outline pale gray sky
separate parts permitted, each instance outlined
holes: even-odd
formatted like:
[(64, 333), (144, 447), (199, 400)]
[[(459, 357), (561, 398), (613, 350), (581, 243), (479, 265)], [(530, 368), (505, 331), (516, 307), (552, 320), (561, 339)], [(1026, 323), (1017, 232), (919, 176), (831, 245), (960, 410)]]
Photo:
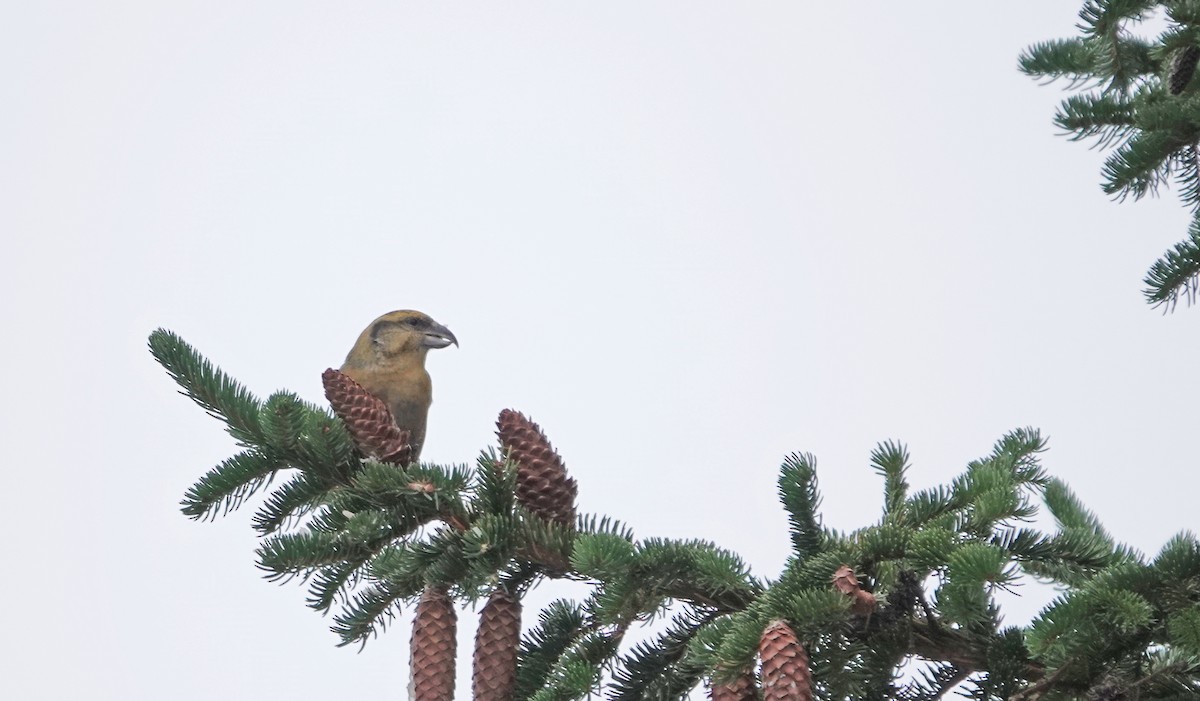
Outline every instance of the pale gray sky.
[[(283, 387), (320, 402), (320, 371), (340, 363), (359, 330), (382, 311), (418, 307), (453, 329), (463, 345), (431, 357), (436, 395), (425, 458), (466, 463), (491, 442), (496, 412), (515, 406), (542, 423), (580, 484), (580, 508), (625, 519), (639, 536), (704, 537), (742, 553), (760, 576), (776, 576), (788, 552), (785, 516), (774, 495), (777, 466), (788, 451), (818, 455), (827, 524), (849, 530), (877, 518), (881, 485), (866, 463), (873, 445), (891, 437), (909, 444), (917, 487), (945, 481), (1012, 427), (1036, 425), (1051, 437), (1047, 468), (1067, 480), (1118, 538), (1149, 552), (1196, 521), (1196, 376), (1189, 367), (1200, 337), (1200, 309), (1163, 316), (1141, 302), (1141, 278), (1149, 264), (1184, 234), (1188, 216), (1174, 199), (1115, 205), (1098, 190), (1100, 155), (1055, 135), (1050, 116), (1062, 93), (1019, 75), (1015, 56), (1029, 42), (1073, 33), (1078, 2), (855, 4), (855, 11), (786, 3), (10, 2), (0, 17), (0, 227), (7, 243), (3, 292), (8, 401), (0, 409), (8, 454), (0, 485), (6, 498), (2, 696), (15, 699), (403, 698), (409, 616), (360, 654), (340, 648), (299, 587), (267, 584), (255, 569), (248, 510), (209, 525), (186, 521), (176, 504), (192, 481), (235, 449), (218, 424), (181, 396), (144, 348), (153, 327), (170, 327), (261, 396)], [(1026, 619), (1046, 597), (1031, 589), (1009, 616)], [(542, 588), (529, 603), (583, 591)], [(471, 616), (463, 616), (460, 649), (470, 650)]]

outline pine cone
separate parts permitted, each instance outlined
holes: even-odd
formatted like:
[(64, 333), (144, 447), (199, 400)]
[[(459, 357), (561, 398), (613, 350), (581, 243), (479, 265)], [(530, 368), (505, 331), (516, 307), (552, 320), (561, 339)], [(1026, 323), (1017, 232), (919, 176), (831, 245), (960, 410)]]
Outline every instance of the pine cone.
[(868, 615), (875, 610), (877, 603), (876, 597), (871, 593), (863, 589), (851, 567), (843, 564), (833, 575), (832, 582), (835, 588), (840, 592), (854, 599), (851, 610), (858, 615)]
[(444, 587), (431, 586), (426, 588), (416, 608), (410, 647), (410, 674), (409, 697), (412, 701), (454, 701), (455, 676), (456, 614), (453, 604)]
[(713, 701), (757, 701), (757, 691), (753, 675), (743, 672), (731, 681), (721, 684), (715, 684), (710, 687), (709, 698)]
[(763, 701), (812, 701), (813, 695), (808, 653), (784, 620), (775, 620), (764, 630), (759, 643), (759, 655), (762, 666), (762, 683)]
[(1168, 90), (1171, 95), (1178, 95), (1182, 93), (1191, 81), (1197, 68), (1197, 64), (1200, 60), (1200, 47), (1190, 45), (1179, 49), (1173, 54), (1168, 71)]
[(359, 449), (366, 455), (387, 463), (408, 464), (411, 460), (412, 451), (409, 432), (398, 428), (390, 411), (384, 402), (370, 393), (353, 379), (337, 370), (327, 369), (322, 376), (326, 396), (336, 414), (342, 419)]
[(502, 589), (495, 589), (481, 613), (476, 638), (473, 662), (473, 700), (478, 701), (507, 701), (512, 698), (514, 688), (521, 627), (521, 603)]
[(515, 410), (506, 409), (501, 412), (497, 423), (499, 439), (509, 459), (517, 464), (516, 498), (525, 508), (544, 519), (569, 527), (574, 526), (577, 489), (576, 481), (569, 477), (563, 462), (537, 424)]
[(896, 584), (889, 591), (884, 605), (878, 614), (879, 627), (886, 627), (898, 621), (908, 618), (916, 608), (923, 595), (923, 590), (915, 572), (911, 570), (901, 570), (898, 575)]

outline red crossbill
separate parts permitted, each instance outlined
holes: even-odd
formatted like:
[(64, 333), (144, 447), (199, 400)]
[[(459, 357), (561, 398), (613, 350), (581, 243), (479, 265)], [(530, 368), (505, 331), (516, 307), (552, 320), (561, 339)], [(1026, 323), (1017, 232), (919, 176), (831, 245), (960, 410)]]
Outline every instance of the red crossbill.
[(425, 367), (425, 360), (429, 350), (459, 344), (451, 331), (420, 311), (400, 310), (387, 313), (374, 321), (361, 333), (340, 370), (386, 403), (399, 427), (410, 432), (413, 461), (418, 459), (424, 442), (428, 411), (432, 401), (431, 379)]

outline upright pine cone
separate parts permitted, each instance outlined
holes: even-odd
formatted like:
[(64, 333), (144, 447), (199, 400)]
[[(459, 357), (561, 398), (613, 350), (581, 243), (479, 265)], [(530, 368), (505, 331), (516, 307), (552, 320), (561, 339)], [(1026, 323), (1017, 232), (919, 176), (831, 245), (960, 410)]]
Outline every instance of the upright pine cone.
[(445, 587), (427, 586), (416, 608), (410, 647), (410, 674), (409, 697), (412, 701), (454, 701), (455, 675), (456, 613)]
[(327, 369), (322, 376), (326, 396), (336, 414), (342, 419), (359, 449), (365, 454), (385, 462), (403, 464), (411, 463), (411, 449), (409, 432), (399, 428), (386, 404), (347, 375), (337, 370)]
[(757, 701), (757, 691), (754, 678), (752, 674), (744, 672), (732, 680), (723, 684), (714, 684), (710, 687), (709, 698), (713, 701)]
[(775, 620), (764, 630), (759, 643), (759, 656), (762, 666), (762, 681), (763, 701), (813, 701), (811, 674), (807, 652), (787, 623), (782, 620)]
[(481, 612), (476, 638), (473, 662), (473, 700), (478, 701), (508, 701), (512, 696), (514, 688), (521, 627), (521, 603), (501, 588), (494, 591)]
[(537, 424), (515, 410), (506, 409), (501, 412), (497, 423), (499, 439), (509, 459), (517, 464), (516, 498), (525, 508), (543, 518), (569, 527), (574, 525), (577, 488), (575, 480), (569, 477), (563, 462)]
[(1191, 45), (1178, 49), (1172, 56), (1168, 71), (1168, 90), (1171, 95), (1178, 95), (1182, 93), (1191, 81), (1196, 70), (1198, 62), (1200, 62), (1200, 47)]

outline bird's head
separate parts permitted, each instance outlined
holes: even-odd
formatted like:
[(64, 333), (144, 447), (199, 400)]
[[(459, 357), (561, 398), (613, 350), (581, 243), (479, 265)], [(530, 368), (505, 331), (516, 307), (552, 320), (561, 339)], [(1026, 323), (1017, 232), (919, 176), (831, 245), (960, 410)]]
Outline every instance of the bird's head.
[(422, 312), (411, 310), (398, 310), (383, 315), (375, 320), (363, 331), (351, 352), (348, 360), (366, 360), (364, 356), (391, 357), (416, 353), (422, 358), (429, 349), (436, 349), (458, 344), (456, 337), (450, 330)]

